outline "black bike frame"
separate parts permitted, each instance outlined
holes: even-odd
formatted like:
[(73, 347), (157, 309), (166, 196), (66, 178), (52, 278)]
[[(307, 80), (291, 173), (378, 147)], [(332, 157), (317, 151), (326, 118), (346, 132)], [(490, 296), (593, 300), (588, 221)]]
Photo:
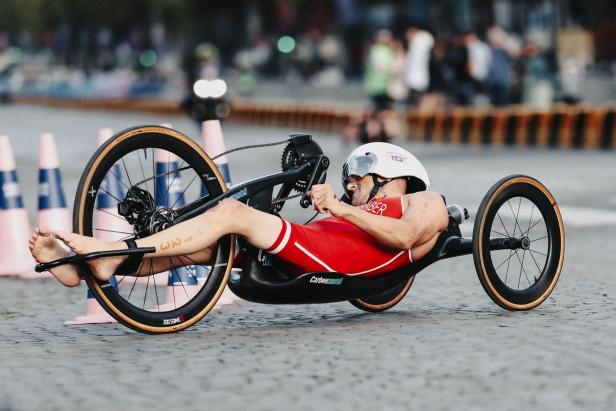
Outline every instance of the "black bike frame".
[(295, 168), (245, 182), (232, 188), (213, 199), (207, 200), (207, 197), (203, 197), (175, 210), (179, 216), (172, 222), (176, 224), (190, 219), (199, 215), (218, 204), (221, 201), (227, 198), (232, 198), (250, 205), (250, 198), (263, 191), (272, 189), (277, 185), (285, 183), (291, 183), (307, 175), (314, 166), (312, 160)]

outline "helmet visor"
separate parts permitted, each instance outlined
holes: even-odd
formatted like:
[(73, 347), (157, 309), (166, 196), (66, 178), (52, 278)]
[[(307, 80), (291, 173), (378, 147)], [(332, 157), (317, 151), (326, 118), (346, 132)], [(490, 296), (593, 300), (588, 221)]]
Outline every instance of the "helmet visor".
[(346, 186), (349, 181), (351, 176), (363, 177), (369, 173), (377, 163), (377, 156), (373, 153), (365, 153), (365, 154), (353, 156), (347, 160), (343, 167), (342, 180), (343, 186), (346, 192)]

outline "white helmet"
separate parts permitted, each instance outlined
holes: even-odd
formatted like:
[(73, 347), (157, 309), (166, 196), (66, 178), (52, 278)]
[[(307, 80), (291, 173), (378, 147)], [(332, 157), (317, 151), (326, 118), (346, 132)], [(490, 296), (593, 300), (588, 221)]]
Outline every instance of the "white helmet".
[[(393, 144), (381, 142), (373, 142), (362, 145), (351, 152), (344, 163), (342, 179), (345, 192), (351, 197), (346, 187), (346, 182), (349, 176), (355, 175), (359, 177), (363, 177), (368, 174), (374, 174), (387, 179), (391, 179), (403, 177), (407, 177), (407, 193), (427, 190), (429, 186), (429, 180), (428, 175), (425, 169), (418, 159), (412, 154), (406, 150)], [(375, 187), (378, 191), (377, 183), (375, 178)], [(377, 192), (373, 189), (374, 193), (371, 197)]]

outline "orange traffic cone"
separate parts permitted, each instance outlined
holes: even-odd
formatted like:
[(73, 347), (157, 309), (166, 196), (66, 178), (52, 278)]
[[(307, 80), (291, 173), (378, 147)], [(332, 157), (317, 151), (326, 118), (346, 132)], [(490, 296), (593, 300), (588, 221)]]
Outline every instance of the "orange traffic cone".
[(0, 276), (36, 274), (34, 270), (35, 262), (28, 249), (28, 241), (31, 233), (31, 229), (26, 210), (25, 210), (16, 172), (16, 165), (8, 136), (1, 135), (0, 140), (0, 268)]

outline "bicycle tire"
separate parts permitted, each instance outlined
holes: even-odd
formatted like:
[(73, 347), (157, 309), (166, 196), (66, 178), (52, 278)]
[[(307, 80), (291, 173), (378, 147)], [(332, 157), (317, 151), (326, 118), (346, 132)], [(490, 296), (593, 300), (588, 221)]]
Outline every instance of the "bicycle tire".
[[(524, 175), (513, 175), (504, 178), (495, 183), (485, 196), (478, 210), (473, 230), (473, 258), (478, 277), (483, 288), (490, 298), (501, 307), (513, 311), (529, 310), (538, 306), (552, 293), (560, 276), (564, 260), (565, 245), (564, 224), (557, 203), (545, 186), (535, 179)], [(491, 250), (490, 239), (495, 230), (501, 236), (515, 237), (518, 229), (520, 238), (528, 238), (527, 245), (515, 250)], [(532, 205), (529, 221), (520, 223), (520, 208), (523, 201)], [(509, 265), (517, 262), (520, 268), (516, 287), (515, 284), (515, 268), (513, 280), (508, 282)], [(503, 206), (506, 213), (511, 213), (510, 219), (515, 219), (512, 233), (499, 213)], [(530, 232), (538, 226), (541, 233), (545, 232), (544, 236), (532, 239)], [(540, 212), (541, 217), (531, 228), (535, 208)], [(509, 257), (501, 262), (495, 255), (500, 252), (504, 255), (509, 251)], [(532, 251), (533, 242), (540, 244), (544, 252)], [(503, 280), (499, 270), (501, 266), (508, 269)], [(543, 266), (536, 260), (542, 255), (546, 257)], [(527, 250), (529, 252), (528, 265), (524, 263)], [(519, 288), (525, 281), (529, 283), (527, 288)], [(525, 267), (531, 267), (530, 278)], [(533, 275), (536, 266), (538, 276)], [(519, 202), (516, 210), (516, 198)], [(517, 253), (522, 250), (522, 257)], [(544, 225), (538, 225), (542, 220)]]
[[(75, 198), (73, 217), (74, 232), (83, 235), (92, 236), (97, 193), (105, 177), (113, 167), (131, 153), (144, 150), (147, 159), (147, 149), (152, 149), (152, 158), (156, 149), (169, 151), (187, 163), (199, 178), (209, 194), (214, 197), (226, 191), (226, 185), (214, 162), (207, 155), (194, 141), (177, 131), (161, 126), (142, 126), (128, 129), (118, 133), (102, 144), (89, 161), (81, 177)], [(183, 305), (168, 311), (149, 310), (144, 306), (139, 308), (121, 295), (117, 287), (107, 281), (101, 281), (95, 278), (86, 266), (84, 272), (85, 280), (95, 298), (108, 313), (121, 323), (139, 332), (154, 334), (177, 332), (193, 325), (201, 319), (212, 309), (224, 290), (230, 274), (233, 262), (235, 238), (231, 235), (218, 240), (213, 255), (214, 262), (206, 281), (198, 292)], [(124, 166), (127, 176), (129, 170)]]

